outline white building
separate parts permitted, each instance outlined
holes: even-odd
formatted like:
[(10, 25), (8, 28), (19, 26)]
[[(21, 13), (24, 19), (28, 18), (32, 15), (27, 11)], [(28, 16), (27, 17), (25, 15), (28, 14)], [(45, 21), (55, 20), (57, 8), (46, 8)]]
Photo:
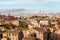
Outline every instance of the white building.
[(47, 20), (40, 20), (40, 24), (44, 25), (48, 25), (49, 23), (49, 21)]
[(40, 27), (40, 23), (36, 22), (38, 21), (34, 19), (31, 19), (30, 21), (29, 28), (31, 26), (36, 27)]

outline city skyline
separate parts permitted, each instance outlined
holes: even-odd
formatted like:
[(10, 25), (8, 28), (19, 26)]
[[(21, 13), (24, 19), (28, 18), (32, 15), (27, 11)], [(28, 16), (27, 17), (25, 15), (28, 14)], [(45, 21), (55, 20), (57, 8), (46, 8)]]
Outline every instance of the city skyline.
[(32, 10), (36, 10), (49, 11), (56, 11), (54, 12), (59, 11), (60, 11), (60, 0), (0, 0), (0, 9), (23, 9)]

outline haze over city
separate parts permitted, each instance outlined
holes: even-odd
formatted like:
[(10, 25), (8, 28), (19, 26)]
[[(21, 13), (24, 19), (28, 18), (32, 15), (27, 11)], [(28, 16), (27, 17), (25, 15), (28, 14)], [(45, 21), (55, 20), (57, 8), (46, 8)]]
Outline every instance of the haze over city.
[(60, 0), (0, 0), (0, 9), (23, 9), (32, 10), (36, 10), (49, 11), (54, 11), (55, 12), (60, 11)]
[[(20, 16), (20, 15), (33, 15), (34, 14), (34, 15), (37, 15), (39, 13), (39, 14), (43, 14), (44, 13), (44, 14), (46, 13), (47, 15), (48, 13), (53, 13), (55, 15), (57, 14), (59, 15), (59, 11), (60, 11), (60, 0), (0, 0), (0, 11), (3, 14), (7, 15), (10, 12), (10, 14), (15, 16)], [(58, 13), (56, 13), (57, 11)], [(42, 13), (41, 12), (42, 12)], [(46, 13), (47, 12), (47, 13)]]
[(0, 0), (0, 40), (60, 40), (60, 0)]

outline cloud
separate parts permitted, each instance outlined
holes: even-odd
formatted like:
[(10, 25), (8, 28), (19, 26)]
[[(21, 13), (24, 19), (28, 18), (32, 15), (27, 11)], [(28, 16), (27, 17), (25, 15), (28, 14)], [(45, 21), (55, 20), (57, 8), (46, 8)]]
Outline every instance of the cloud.
[(0, 4), (21, 4), (28, 1), (24, 0), (13, 0), (11, 1), (4, 1), (0, 2)]
[(56, 2), (60, 2), (60, 0), (42, 0), (46, 2), (51, 1)]
[(17, 4), (28, 3), (36, 4), (39, 3), (43, 3), (51, 1), (56, 2), (60, 2), (60, 0), (13, 0), (9, 1), (5, 2), (7, 1), (3, 2), (5, 1), (1, 2), (0, 3), (1, 4)]
[(60, 2), (60, 0), (52, 0), (50, 1)]
[(17, 2), (0, 2), (0, 4), (17, 4)]

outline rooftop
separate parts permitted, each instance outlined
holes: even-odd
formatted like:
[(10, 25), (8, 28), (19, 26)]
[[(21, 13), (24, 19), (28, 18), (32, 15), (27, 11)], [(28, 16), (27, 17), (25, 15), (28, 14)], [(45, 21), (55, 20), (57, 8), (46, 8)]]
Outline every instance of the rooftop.
[(32, 28), (34, 29), (40, 32), (46, 33), (44, 32), (46, 32), (45, 28), (41, 27), (41, 28), (36, 27), (38, 28)]
[(13, 34), (17, 34), (21, 31), (20, 30), (16, 30), (13, 29), (9, 30), (8, 30), (2, 33)]

